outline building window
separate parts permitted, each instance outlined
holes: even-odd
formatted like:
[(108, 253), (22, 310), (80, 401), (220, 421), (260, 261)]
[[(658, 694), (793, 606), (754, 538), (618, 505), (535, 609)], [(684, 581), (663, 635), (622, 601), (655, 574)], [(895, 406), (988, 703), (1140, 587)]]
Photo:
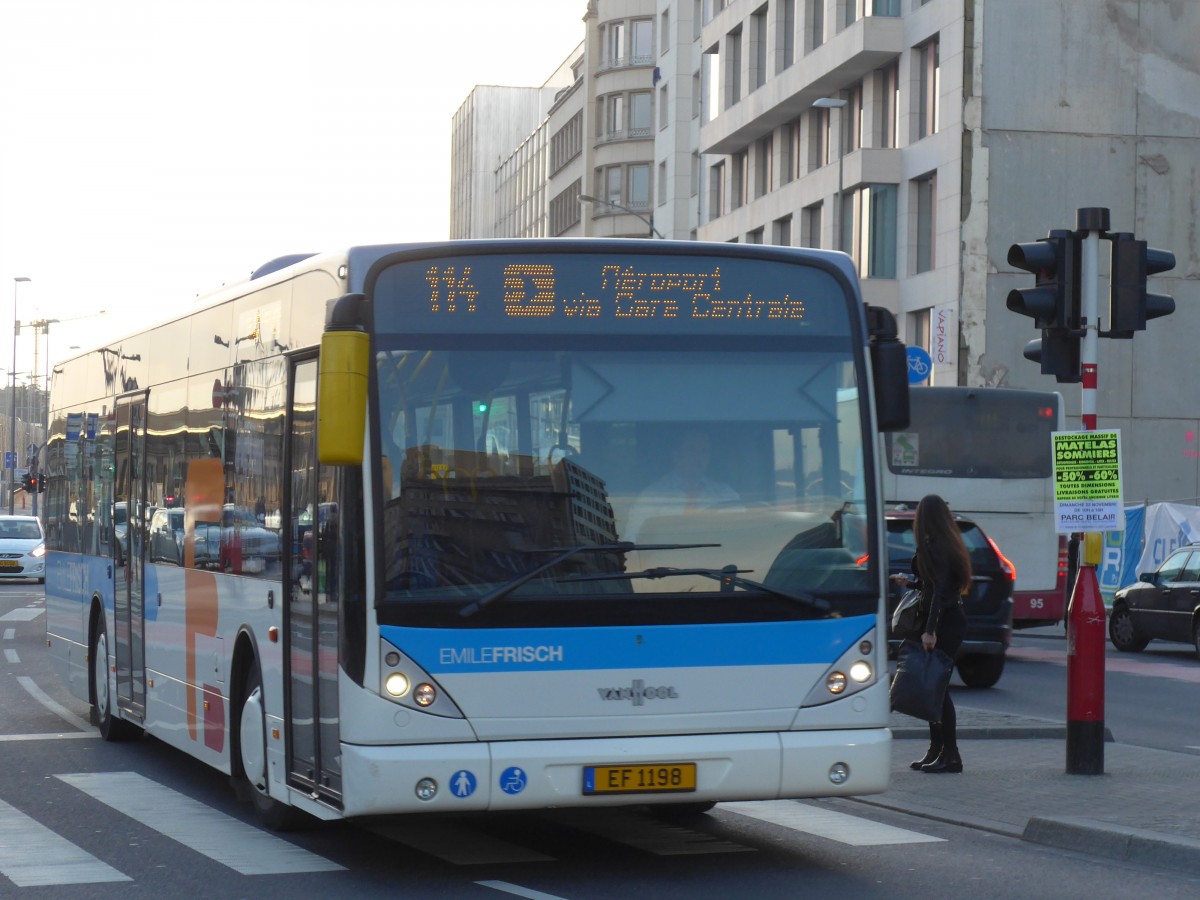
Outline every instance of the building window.
[(629, 136), (633, 138), (650, 136), (652, 121), (652, 96), (650, 92), (638, 92), (630, 94), (630, 123)]
[(935, 249), (936, 223), (936, 172), (932, 172), (913, 181), (916, 216), (914, 224), (915, 243), (915, 259), (914, 272), (919, 273), (932, 270), (936, 266)]
[(784, 125), (781, 130), (781, 184), (787, 184), (799, 177), (801, 173), (800, 166), (800, 120), (796, 119)]
[(689, 179), (690, 185), (690, 197), (696, 197), (699, 193), (700, 171), (701, 171), (699, 151), (693, 151), (691, 155), (691, 163)]
[(764, 196), (771, 191), (773, 182), (773, 151), (774, 137), (772, 132), (755, 143), (755, 176), (754, 180), (755, 190), (754, 194), (755, 198)]
[(612, 204), (622, 204), (622, 189), (623, 175), (621, 166), (611, 166), (602, 170), (602, 188), (599, 192), (599, 196)]
[(727, 35), (726, 44), (727, 48), (725, 64), (726, 92), (726, 98), (725, 108), (729, 108), (741, 100), (741, 95), (742, 31), (740, 27)]
[(864, 109), (863, 86), (861, 82), (852, 86), (847, 92), (847, 106), (843, 108), (842, 126), (844, 130), (843, 136), (846, 153), (864, 147), (863, 126)]
[(749, 91), (752, 92), (765, 84), (767, 73), (768, 46), (767, 41), (767, 15), (768, 7), (765, 5), (751, 15), (749, 39), (750, 43), (749, 50), (750, 65), (749, 74)]
[(664, 205), (667, 201), (667, 165), (666, 161), (660, 161), (658, 165), (657, 176), (657, 203), (659, 206)]
[(627, 206), (633, 210), (648, 209), (651, 204), (651, 166), (647, 164), (634, 164), (629, 166), (629, 189)]
[(822, 217), (822, 204), (818, 203), (803, 209), (802, 213), (800, 243), (803, 247), (817, 248), (821, 247), (821, 237), (823, 224)]
[(899, 107), (899, 69), (898, 62), (894, 62), (889, 65), (876, 71), (875, 76), (875, 130), (879, 137), (879, 146), (886, 148), (894, 148), (899, 147), (898, 111)]
[(831, 118), (831, 110), (826, 108), (814, 108), (810, 113), (809, 146), (809, 172), (831, 163), (833, 158)]
[(624, 46), (624, 34), (625, 26), (623, 22), (613, 22), (607, 28), (607, 40), (606, 44), (607, 54), (607, 61), (610, 66), (618, 66), (624, 64), (623, 50)]
[(658, 95), (659, 117), (659, 130), (665, 130), (669, 123), (668, 86), (664, 83), (659, 89)]
[(581, 207), (578, 199), (582, 193), (580, 182), (577, 180), (555, 197), (551, 199), (548, 210), (549, 222), (549, 235), (554, 236), (560, 235), (581, 221)]
[(791, 246), (791, 237), (792, 217), (789, 215), (774, 221), (772, 225), (772, 243), (779, 246)]
[(910, 346), (920, 347), (928, 351), (931, 349), (931, 310), (927, 308), (912, 312), (907, 314), (904, 341)]
[(723, 160), (711, 167), (709, 177), (709, 200), (708, 207), (710, 220), (715, 220), (721, 216), (724, 208), (724, 187), (725, 165)]
[(731, 155), (730, 210), (740, 208), (747, 201), (747, 183), (748, 179), (747, 164), (747, 153), (744, 151)]
[(625, 128), (625, 98), (623, 94), (616, 94), (607, 97), (604, 105), (605, 115), (603, 132), (606, 138), (610, 140), (623, 136)]
[(851, 255), (862, 277), (896, 278), (897, 212), (897, 185), (873, 184), (849, 192), (843, 197), (842, 249)]
[(789, 68), (795, 61), (795, 14), (796, 0), (783, 0), (779, 20), (777, 24), (780, 34), (780, 71)]
[(706, 123), (712, 121), (720, 109), (719, 100), (720, 96), (721, 64), (721, 58), (718, 50), (714, 48), (703, 55), (702, 66), (703, 90), (701, 94), (702, 102), (702, 121)]
[(661, 15), (660, 24), (660, 56), (665, 55), (670, 48), (670, 27), (669, 10), (664, 10)]
[(764, 243), (764, 228), (759, 228), (747, 233), (745, 243), (750, 244), (760, 245)]
[(825, 25), (824, 14), (825, 0), (807, 0), (808, 6), (806, 25), (806, 50), (810, 51), (822, 45), (825, 40)]
[(653, 22), (650, 18), (631, 21), (631, 65), (645, 65), (652, 64), (654, 60), (653, 41)]
[(937, 132), (939, 127), (940, 61), (938, 40), (936, 37), (917, 49), (919, 110), (918, 139), (922, 138)]
[(550, 166), (551, 174), (558, 172), (561, 168), (581, 153), (582, 149), (582, 111), (574, 115), (569, 121), (552, 136), (550, 150)]

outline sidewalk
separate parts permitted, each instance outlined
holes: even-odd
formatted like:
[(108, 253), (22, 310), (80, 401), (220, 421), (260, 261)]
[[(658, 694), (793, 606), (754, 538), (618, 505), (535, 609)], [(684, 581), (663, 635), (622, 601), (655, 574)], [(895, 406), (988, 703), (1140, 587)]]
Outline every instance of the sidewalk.
[(1200, 756), (1135, 747), (1107, 740), (1104, 746), (1104, 775), (1066, 775), (1066, 725), (1061, 723), (958, 707), (959, 744), (964, 762), (964, 773), (936, 776), (911, 770), (908, 762), (921, 757), (929, 744), (926, 724), (894, 713), (891, 724), (894, 736), (892, 781), (887, 793), (859, 798), (866, 804), (1021, 838), (1038, 843), (1159, 868), (1168, 868), (1200, 874), (1200, 815), (1197, 811), (1200, 783)]

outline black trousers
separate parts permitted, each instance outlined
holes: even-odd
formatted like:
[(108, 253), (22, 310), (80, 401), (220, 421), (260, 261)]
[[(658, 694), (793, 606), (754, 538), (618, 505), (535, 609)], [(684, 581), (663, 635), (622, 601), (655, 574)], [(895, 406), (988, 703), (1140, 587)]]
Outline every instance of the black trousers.
[[(936, 646), (954, 660), (965, 636), (966, 626), (966, 617), (960, 602), (943, 610), (936, 632)], [(939, 748), (944, 752), (948, 751), (952, 754), (957, 754), (956, 712), (949, 689), (943, 699), (941, 722), (930, 723), (930, 747)]]

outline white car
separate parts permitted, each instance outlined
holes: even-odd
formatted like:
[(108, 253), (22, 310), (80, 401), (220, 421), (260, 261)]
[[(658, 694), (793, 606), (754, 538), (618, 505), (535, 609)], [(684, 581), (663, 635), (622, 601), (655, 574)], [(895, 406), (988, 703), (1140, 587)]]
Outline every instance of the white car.
[(40, 583), (45, 583), (45, 544), (43, 528), (39, 519), (33, 516), (0, 515), (0, 579), (35, 579)]

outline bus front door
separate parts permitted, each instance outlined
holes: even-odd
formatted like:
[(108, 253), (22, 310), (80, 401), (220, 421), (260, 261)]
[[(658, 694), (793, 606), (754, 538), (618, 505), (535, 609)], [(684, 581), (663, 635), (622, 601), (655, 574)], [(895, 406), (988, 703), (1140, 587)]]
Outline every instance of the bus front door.
[(114, 618), (113, 629), (116, 670), (117, 700), (121, 710), (144, 719), (145, 711), (144, 620), (144, 528), (145, 490), (144, 467), (145, 431), (147, 400), (144, 393), (118, 399), (115, 409), (116, 429), (114, 445), (115, 481), (113, 499)]
[(293, 363), (291, 417), (288, 441), (290, 520), (285, 541), (287, 617), (289, 780), (332, 802), (340, 802), (342, 786), (338, 698), (339, 602), (334, 563), (339, 522), (332, 473), (318, 465), (316, 447), (316, 359), (307, 359)]

